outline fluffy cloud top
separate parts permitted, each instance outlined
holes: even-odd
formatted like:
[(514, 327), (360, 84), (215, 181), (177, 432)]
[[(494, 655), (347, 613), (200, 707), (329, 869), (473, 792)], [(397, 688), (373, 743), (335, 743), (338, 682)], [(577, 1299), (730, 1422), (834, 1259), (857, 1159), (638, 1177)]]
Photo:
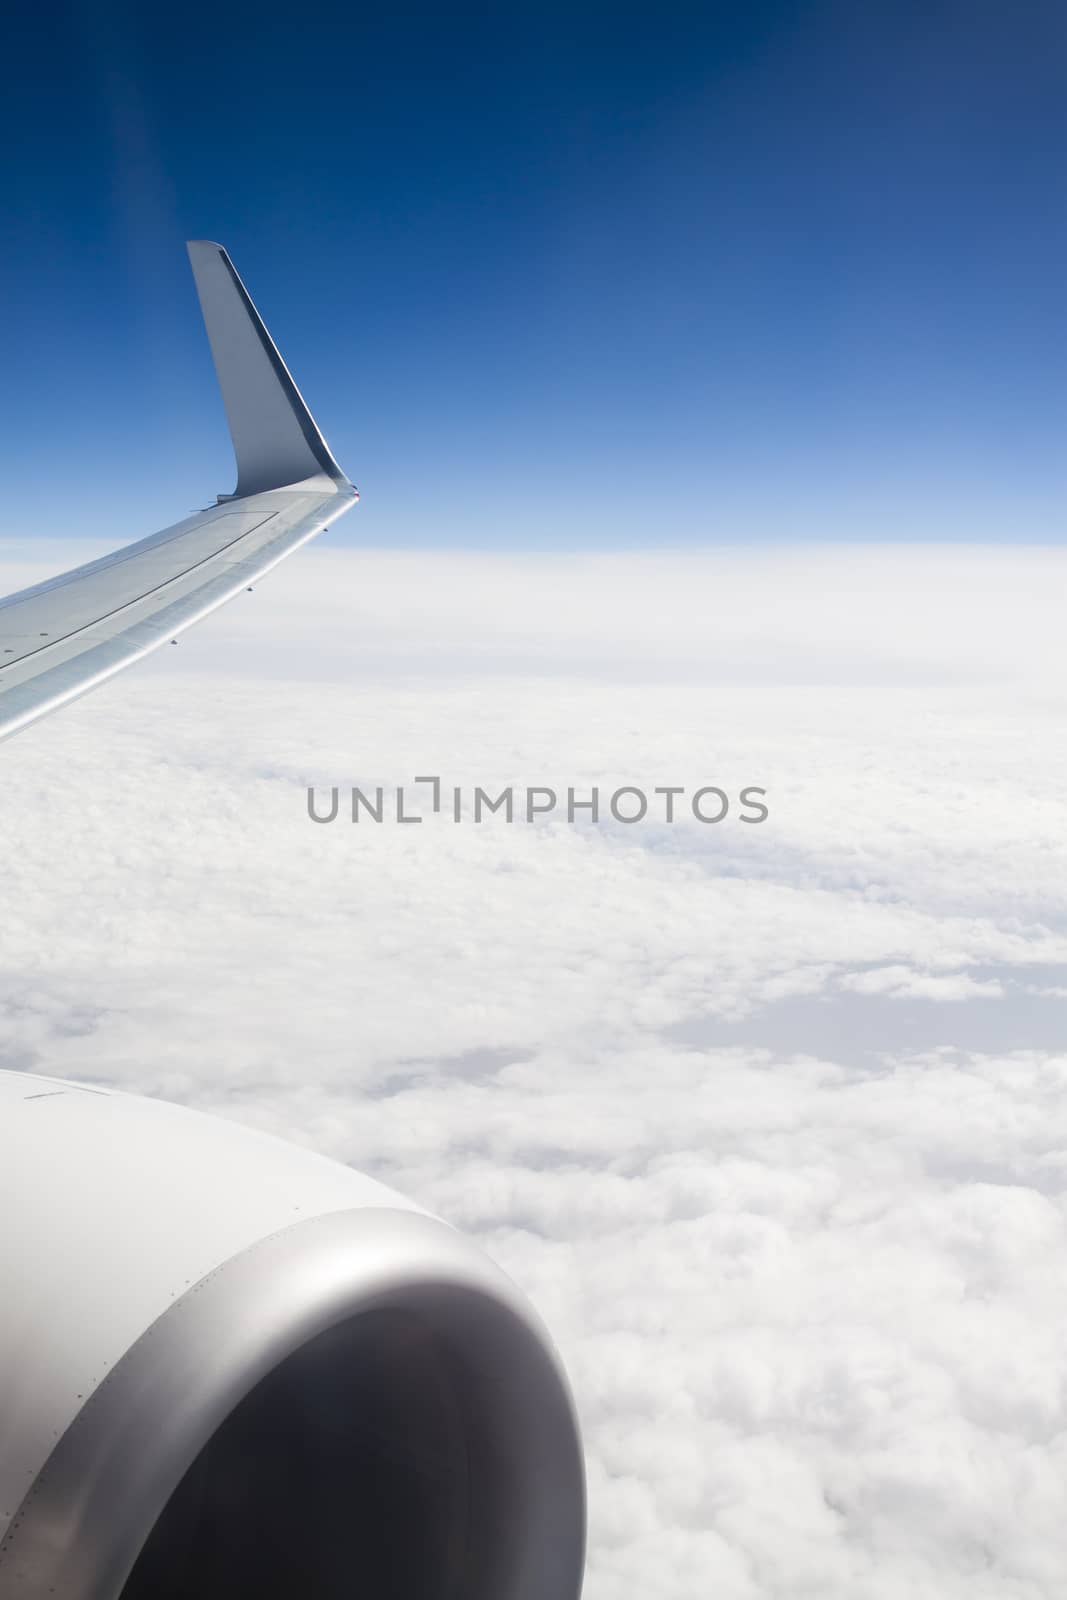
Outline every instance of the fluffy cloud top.
[[(829, 549), (573, 558), (309, 551), (180, 646), (2, 748), (6, 915), (1, 930), (0, 1065), (81, 1077), (181, 1099), (307, 1142), (384, 1178), (475, 1233), (532, 1294), (560, 1339), (586, 1423), (591, 1472), (591, 1599), (750, 1600), (1045, 1599), (1067, 1579), (1067, 1050), (1065, 645), (1058, 615), (1067, 562), (1057, 551)], [(453, 821), (419, 803), (420, 825), (308, 821), (307, 785), (393, 789), (429, 772), (463, 788), (765, 787), (766, 824), (677, 822)], [(36, 576), (32, 551), (0, 568), (0, 593)]]

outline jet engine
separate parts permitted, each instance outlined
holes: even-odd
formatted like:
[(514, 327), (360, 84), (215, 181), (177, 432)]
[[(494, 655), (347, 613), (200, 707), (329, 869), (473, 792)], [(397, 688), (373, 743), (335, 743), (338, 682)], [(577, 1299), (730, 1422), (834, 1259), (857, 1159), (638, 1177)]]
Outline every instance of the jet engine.
[(584, 1476), (579, 1432), (567, 1380), (544, 1327), (511, 1280), (459, 1233), (372, 1179), (285, 1142), (177, 1106), (23, 1074), (0, 1072), (0, 1595), (6, 1600), (484, 1600), (577, 1600), (584, 1563)]

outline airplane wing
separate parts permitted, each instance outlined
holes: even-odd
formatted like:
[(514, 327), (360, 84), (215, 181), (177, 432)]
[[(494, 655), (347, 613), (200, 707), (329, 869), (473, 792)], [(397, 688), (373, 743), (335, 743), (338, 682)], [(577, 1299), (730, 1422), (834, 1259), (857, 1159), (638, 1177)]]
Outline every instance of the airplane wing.
[(0, 740), (100, 684), (177, 635), (247, 587), (350, 508), (359, 495), (335, 461), (225, 250), (211, 241), (191, 241), (188, 249), (237, 458), (238, 482), (233, 496), (220, 495), (215, 505), (105, 557), (0, 600)]

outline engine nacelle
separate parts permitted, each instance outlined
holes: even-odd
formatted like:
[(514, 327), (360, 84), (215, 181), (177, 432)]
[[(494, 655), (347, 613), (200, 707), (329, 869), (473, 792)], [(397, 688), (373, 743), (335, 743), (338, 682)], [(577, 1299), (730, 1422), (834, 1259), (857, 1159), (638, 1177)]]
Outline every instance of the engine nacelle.
[(0, 1595), (10, 1600), (353, 1600), (575, 1600), (581, 1589), (586, 1524), (580, 1435), (566, 1379), (543, 1325), (511, 1281), (464, 1237), (375, 1181), (280, 1140), (168, 1104), (0, 1071)]

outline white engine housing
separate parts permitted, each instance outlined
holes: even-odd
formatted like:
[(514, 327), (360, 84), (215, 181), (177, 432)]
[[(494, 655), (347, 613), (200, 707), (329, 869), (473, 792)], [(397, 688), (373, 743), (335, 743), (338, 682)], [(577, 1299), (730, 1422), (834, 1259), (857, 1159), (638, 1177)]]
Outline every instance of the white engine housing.
[(168, 1104), (0, 1071), (0, 1596), (22, 1600), (340, 1600), (362, 1592), (381, 1600), (576, 1600), (584, 1566), (585, 1506), (581, 1441), (567, 1381), (544, 1327), (513, 1283), (464, 1237), (372, 1179), (279, 1140)]

